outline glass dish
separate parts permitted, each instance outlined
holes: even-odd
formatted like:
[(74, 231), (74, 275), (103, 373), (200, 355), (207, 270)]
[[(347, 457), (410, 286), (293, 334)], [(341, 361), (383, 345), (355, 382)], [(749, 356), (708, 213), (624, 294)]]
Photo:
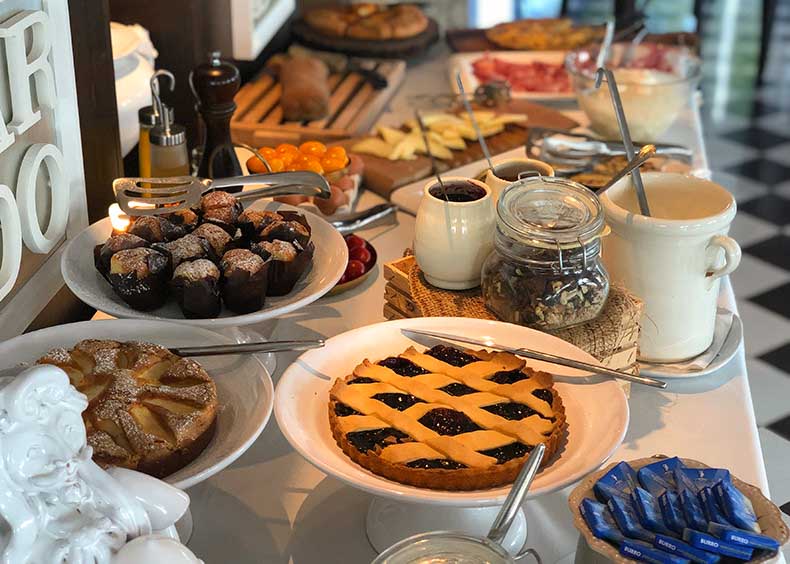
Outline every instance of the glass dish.
[[(690, 102), (692, 93), (696, 90), (701, 74), (701, 60), (687, 48), (651, 43), (643, 43), (635, 47), (629, 56), (630, 43), (614, 43), (607, 67), (614, 72), (632, 138), (640, 142), (653, 142), (669, 128), (684, 107)], [(595, 89), (596, 60), (599, 49), (597, 45), (577, 49), (566, 56), (565, 67), (569, 74), (578, 103), (591, 122), (590, 128), (607, 139), (621, 139), (620, 133), (608, 89), (603, 84), (601, 88)]]

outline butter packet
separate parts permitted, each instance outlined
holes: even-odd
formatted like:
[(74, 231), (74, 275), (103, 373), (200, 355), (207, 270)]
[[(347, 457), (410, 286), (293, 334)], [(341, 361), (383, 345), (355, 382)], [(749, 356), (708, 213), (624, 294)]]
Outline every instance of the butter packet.
[(642, 526), (636, 511), (628, 498), (613, 496), (608, 500), (607, 505), (619, 529), (628, 537), (638, 539), (649, 543), (653, 542), (655, 534), (649, 531)]
[(750, 500), (728, 480), (722, 480), (714, 486), (713, 491), (718, 502), (727, 518), (727, 522), (722, 524), (731, 524), (738, 528), (757, 533), (761, 532), (753, 506)]
[(623, 556), (634, 560), (656, 564), (689, 564), (691, 560), (677, 556), (656, 548), (646, 543), (630, 539), (624, 539), (619, 548), (619, 552)]
[(682, 461), (677, 457), (673, 457), (655, 462), (642, 467), (637, 473), (638, 480), (642, 487), (651, 493), (654, 497), (658, 497), (665, 491), (674, 491), (676, 487), (674, 473), (675, 469), (683, 467)]
[(721, 560), (720, 556), (692, 546), (682, 541), (672, 537), (668, 537), (664, 535), (656, 535), (654, 542), (655, 547), (680, 557), (689, 559), (690, 561), (702, 564), (715, 564)]
[(775, 552), (779, 550), (780, 544), (778, 541), (765, 535), (743, 530), (730, 526), (717, 523), (709, 523), (708, 530), (709, 533), (725, 542), (732, 544), (739, 545), (755, 549), (762, 549)]
[(591, 499), (585, 497), (580, 504), (580, 511), (585, 521), (595, 537), (612, 542), (618, 545), (625, 539), (618, 527), (611, 513), (606, 505)]
[(631, 502), (643, 527), (653, 532), (672, 536), (674, 534), (666, 525), (662, 517), (662, 512), (658, 500), (651, 495), (651, 493), (640, 487), (636, 487), (631, 495)]
[(613, 496), (622, 497), (627, 499), (633, 491), (638, 485), (637, 474), (630, 465), (625, 462), (621, 462), (610, 470), (595, 483), (593, 487), (594, 492), (599, 500), (603, 502), (608, 502)]
[(711, 535), (703, 532), (686, 529), (683, 535), (683, 540), (695, 547), (703, 550), (739, 560), (751, 560), (753, 553), (753, 549), (744, 546), (726, 542)]
[(709, 523), (718, 523), (728, 525), (732, 523), (725, 517), (724, 513), (720, 508), (713, 490), (712, 488), (706, 486), (698, 491), (698, 498), (705, 514), (705, 516)]
[[(697, 472), (705, 469), (691, 469), (682, 467), (674, 469), (674, 473), (677, 490), (684, 518), (689, 528), (695, 529), (701, 531), (707, 530), (708, 521), (700, 500), (697, 494), (704, 486), (708, 485), (707, 481), (700, 476)], [(692, 474), (686, 471), (692, 470)]]
[(674, 491), (668, 490), (659, 496), (658, 500), (664, 522), (668, 528), (678, 535), (682, 535), (683, 531), (688, 525), (684, 517), (682, 508), (678, 494)]

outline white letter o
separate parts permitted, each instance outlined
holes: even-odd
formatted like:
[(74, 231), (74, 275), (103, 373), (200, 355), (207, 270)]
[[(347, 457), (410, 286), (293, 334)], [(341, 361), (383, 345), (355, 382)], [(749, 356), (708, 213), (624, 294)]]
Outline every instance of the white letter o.
[[(65, 233), (69, 211), (69, 187), (64, 174), (63, 158), (58, 148), (51, 144), (38, 143), (30, 146), (27, 150), (21, 164), (17, 187), (18, 206), (24, 242), (31, 251), (43, 254), (48, 253)], [(48, 225), (45, 233), (41, 232), (36, 209), (36, 181), (41, 165), (46, 165), (49, 176), (49, 188), (51, 200), (51, 211)]]
[(2, 231), (2, 248), (0, 254), (0, 300), (7, 296), (15, 284), (20, 269), (22, 254), (22, 235), (20, 221), (14, 196), (10, 189), (5, 185), (0, 184), (0, 227)]

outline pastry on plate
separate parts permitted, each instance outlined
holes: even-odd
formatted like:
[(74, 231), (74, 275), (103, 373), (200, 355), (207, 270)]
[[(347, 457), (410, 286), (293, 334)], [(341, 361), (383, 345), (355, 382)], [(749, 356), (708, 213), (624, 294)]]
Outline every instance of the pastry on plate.
[(155, 309), (161, 306), (167, 298), (167, 282), (169, 278), (169, 258), (162, 253), (152, 248), (139, 247), (120, 251), (113, 254), (110, 260), (110, 267), (108, 279), (117, 295), (133, 308), (138, 310), (145, 311)]
[(343, 6), (318, 7), (307, 11), (304, 17), (306, 23), (316, 31), (328, 36), (368, 40), (380, 40), (403, 39), (413, 37), (425, 31), (428, 26), (428, 20), (420, 8), (411, 4), (402, 4), (387, 6), (370, 3), (359, 3)]
[(498, 24), (485, 32), (487, 38), (493, 43), (502, 48), (520, 50), (571, 50), (601, 38), (603, 34), (603, 28), (599, 26), (573, 26), (573, 22), (566, 17), (556, 19), (526, 19)]
[(122, 250), (149, 246), (148, 242), (142, 238), (130, 233), (120, 233), (109, 237), (103, 245), (97, 245), (94, 249), (94, 264), (98, 271), (106, 278), (108, 278), (110, 267), (110, 262), (113, 255)]
[(314, 252), (314, 246), (311, 242), (304, 248), (296, 241), (273, 240), (275, 241), (261, 241), (254, 244), (250, 249), (268, 263), (268, 279), (267, 294), (273, 296), (282, 296), (288, 294), (294, 287), (310, 263)]
[(242, 314), (259, 310), (263, 306), (267, 290), (268, 272), (269, 264), (261, 257), (247, 249), (233, 249), (225, 253), (219, 264), (223, 275), (222, 296), (227, 308), (236, 313)]
[(220, 285), (221, 275), (217, 266), (209, 260), (203, 258), (192, 261), (183, 262), (175, 268), (170, 284), (174, 296), (186, 318), (212, 318), (219, 315), (221, 308), (221, 292)]
[(163, 477), (173, 473), (195, 459), (204, 449), (212, 437), (218, 404), (216, 386), (206, 371), (195, 361), (179, 357), (165, 348), (150, 343), (122, 342), (107, 340), (83, 340), (72, 349), (56, 348), (39, 360), (38, 364), (51, 364), (65, 370), (74, 386), (88, 397), (89, 405), (83, 413), (88, 443), (93, 449), (93, 459), (103, 466), (120, 466), (137, 470), (158, 477)]
[(420, 487), (457, 491), (491, 488), (511, 483), (517, 475), (531, 450), (540, 442), (546, 445), (544, 464), (549, 463), (558, 449), (566, 431), (565, 411), (550, 374), (526, 368), (523, 360), (509, 353), (463, 350), (439, 345), (422, 354), (412, 347), (397, 357), (390, 357), (375, 363), (365, 360), (346, 378), (336, 380), (330, 391), (329, 423), (337, 445), (355, 462), (376, 474), (395, 481)]

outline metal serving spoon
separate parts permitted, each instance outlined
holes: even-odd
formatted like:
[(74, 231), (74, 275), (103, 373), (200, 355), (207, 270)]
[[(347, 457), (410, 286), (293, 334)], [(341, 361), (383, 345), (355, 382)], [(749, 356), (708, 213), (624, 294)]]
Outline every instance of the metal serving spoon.
[(656, 147), (651, 144), (643, 146), (637, 154), (601, 188), (596, 192), (599, 196), (632, 171), (640, 167), (652, 157), (656, 154)]

